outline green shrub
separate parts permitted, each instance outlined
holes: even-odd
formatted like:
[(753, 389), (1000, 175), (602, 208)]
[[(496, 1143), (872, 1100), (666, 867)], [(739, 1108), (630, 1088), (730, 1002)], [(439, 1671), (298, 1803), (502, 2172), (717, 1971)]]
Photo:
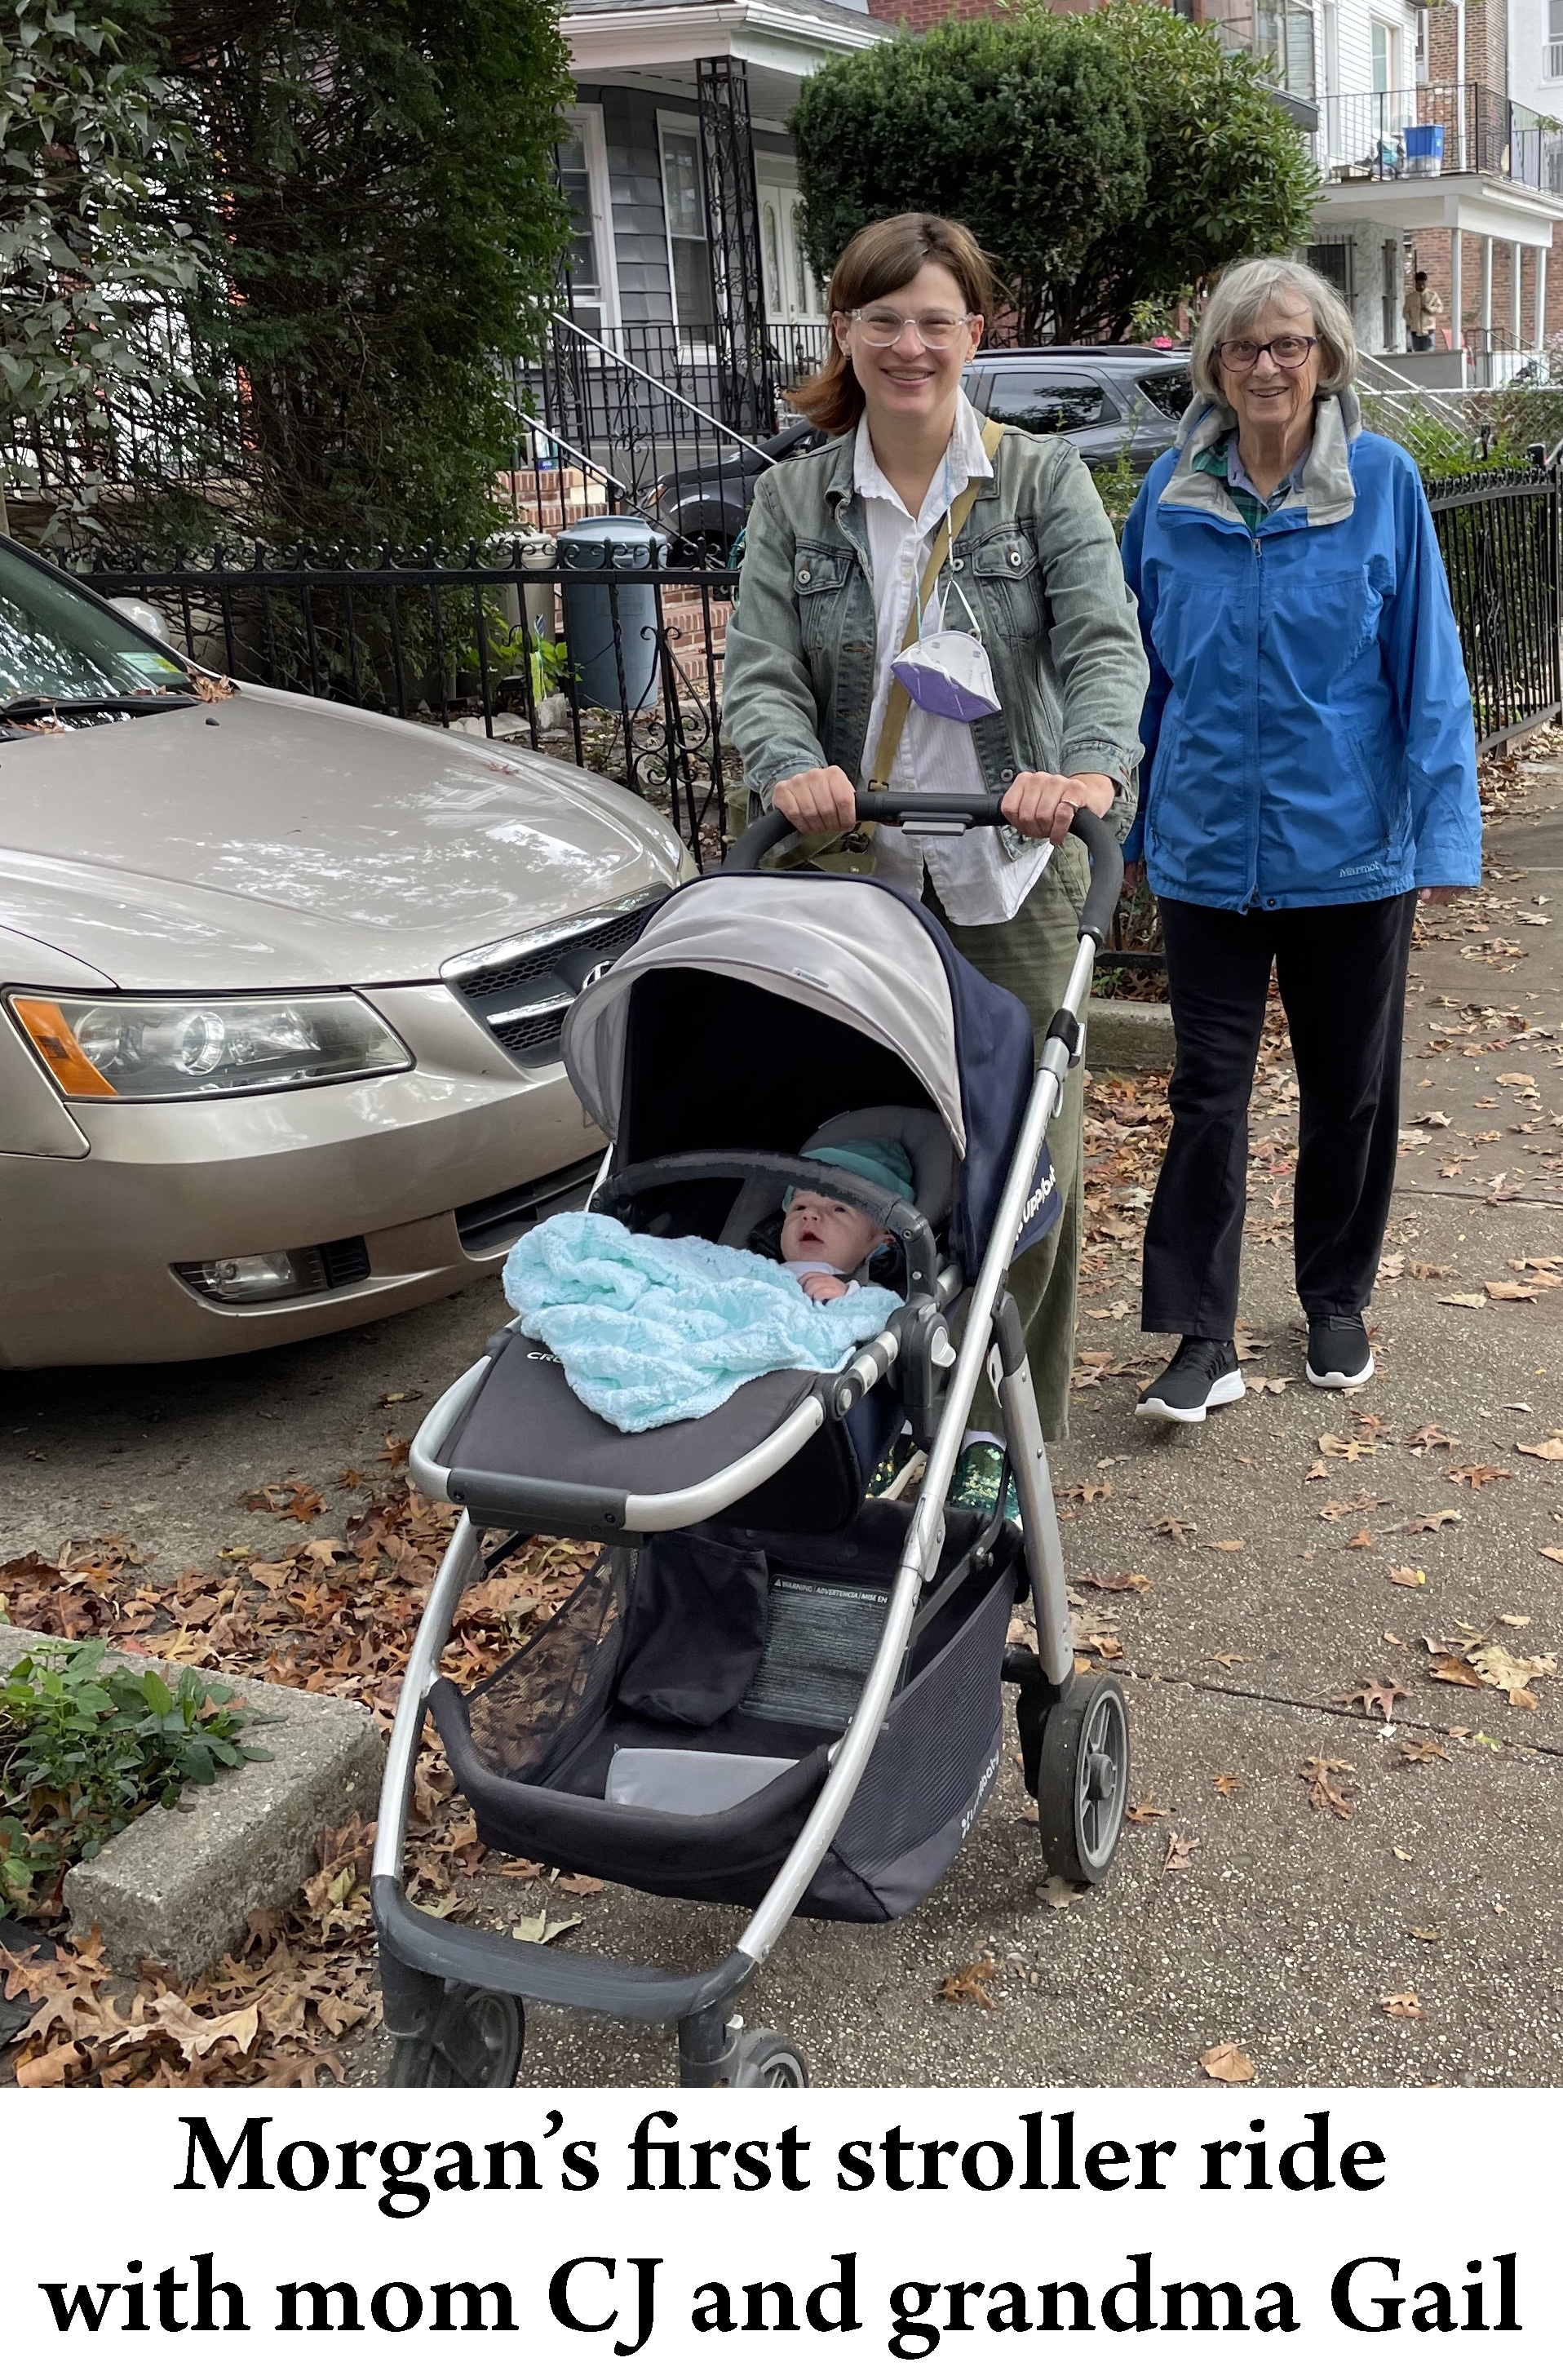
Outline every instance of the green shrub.
[(99, 1675), (108, 1646), (94, 1639), (76, 1645), (50, 1646), (23, 1658), (0, 1682), (0, 1904), (26, 1913), (52, 1901), (64, 1868), (93, 1854), (135, 1817), (154, 1805), (174, 1806), (187, 1783), (211, 1784), (220, 1770), (273, 1756), (239, 1735), (258, 1716), (236, 1704), (230, 1683), (188, 1670), (172, 1689), (155, 1670), (140, 1673), (122, 1667)]

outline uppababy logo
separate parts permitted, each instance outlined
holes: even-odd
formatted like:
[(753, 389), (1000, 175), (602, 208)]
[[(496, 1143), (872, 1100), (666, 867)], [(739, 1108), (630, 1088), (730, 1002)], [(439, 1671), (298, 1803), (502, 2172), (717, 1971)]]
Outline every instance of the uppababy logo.
[(996, 1750), (981, 1777), (975, 1797), (962, 1816), (960, 1824), (961, 1838), (963, 1843), (972, 1826), (982, 1809), (1000, 1764), (1000, 1753)]
[(1029, 1224), (1054, 1193), (1056, 1181), (1056, 1171), (1050, 1166), (1047, 1174), (1034, 1188), (1023, 1214), (1023, 1229)]

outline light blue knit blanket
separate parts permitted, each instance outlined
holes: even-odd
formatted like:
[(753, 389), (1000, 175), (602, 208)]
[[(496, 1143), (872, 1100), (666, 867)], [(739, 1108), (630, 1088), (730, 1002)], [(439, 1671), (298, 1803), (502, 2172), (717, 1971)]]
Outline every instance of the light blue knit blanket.
[(887, 1289), (860, 1285), (841, 1299), (815, 1303), (782, 1266), (751, 1251), (719, 1246), (698, 1238), (665, 1239), (631, 1232), (607, 1216), (574, 1210), (554, 1216), (522, 1236), (503, 1268), (503, 1288), (526, 1331), (558, 1354), (574, 1394), (594, 1413), (628, 1433), (709, 1415), (745, 1382), (776, 1369), (833, 1371), (855, 1345), (878, 1333), (900, 1301)]

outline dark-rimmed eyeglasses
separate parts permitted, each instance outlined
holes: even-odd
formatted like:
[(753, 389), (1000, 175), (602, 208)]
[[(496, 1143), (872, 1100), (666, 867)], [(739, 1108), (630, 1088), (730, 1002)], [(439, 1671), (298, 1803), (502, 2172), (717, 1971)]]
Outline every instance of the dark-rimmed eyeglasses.
[(1222, 369), (1242, 374), (1253, 370), (1261, 356), (1268, 353), (1277, 366), (1285, 370), (1295, 371), (1304, 365), (1310, 353), (1319, 342), (1317, 336), (1296, 334), (1286, 334), (1264, 343), (1243, 338), (1230, 339), (1218, 344), (1213, 351)]

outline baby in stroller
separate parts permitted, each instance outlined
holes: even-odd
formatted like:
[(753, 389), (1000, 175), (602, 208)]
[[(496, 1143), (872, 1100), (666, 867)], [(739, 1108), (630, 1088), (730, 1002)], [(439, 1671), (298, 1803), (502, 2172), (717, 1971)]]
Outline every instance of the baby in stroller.
[[(884, 1228), (860, 1208), (819, 1191), (792, 1190), (787, 1195), (779, 1242), (780, 1259), (816, 1303), (842, 1297), (859, 1285), (856, 1277), (881, 1252), (894, 1247)], [(914, 1194), (914, 1169), (903, 1142), (887, 1136), (810, 1148), (807, 1153), (818, 1162), (856, 1174), (909, 1201)]]

